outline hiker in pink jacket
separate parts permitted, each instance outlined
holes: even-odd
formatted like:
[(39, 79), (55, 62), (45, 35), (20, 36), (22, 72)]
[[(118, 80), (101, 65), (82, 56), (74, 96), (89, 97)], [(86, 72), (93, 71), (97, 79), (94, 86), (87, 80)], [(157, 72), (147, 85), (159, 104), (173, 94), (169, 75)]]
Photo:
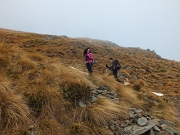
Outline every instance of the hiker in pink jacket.
[(86, 63), (87, 68), (90, 74), (91, 73), (93, 72), (92, 69), (93, 64), (94, 60), (94, 59), (93, 55), (90, 49), (88, 48), (87, 47), (84, 51), (84, 59)]

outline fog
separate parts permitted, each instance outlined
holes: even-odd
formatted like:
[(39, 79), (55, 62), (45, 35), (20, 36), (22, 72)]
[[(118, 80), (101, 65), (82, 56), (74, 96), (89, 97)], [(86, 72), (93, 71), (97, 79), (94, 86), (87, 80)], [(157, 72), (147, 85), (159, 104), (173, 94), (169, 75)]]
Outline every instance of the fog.
[(107, 40), (117, 44), (123, 47), (136, 47), (153, 50), (163, 58), (180, 61), (180, 0), (0, 0), (0, 27), (9, 29), (22, 31), (56, 35), (65, 35), (69, 37), (85, 37), (95, 39)]

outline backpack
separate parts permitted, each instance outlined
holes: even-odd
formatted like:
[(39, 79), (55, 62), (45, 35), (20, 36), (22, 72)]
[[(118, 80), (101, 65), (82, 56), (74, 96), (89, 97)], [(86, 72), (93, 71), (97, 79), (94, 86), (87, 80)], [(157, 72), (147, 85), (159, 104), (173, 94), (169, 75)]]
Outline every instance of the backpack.
[(113, 61), (115, 62), (115, 67), (118, 71), (121, 67), (121, 66), (119, 62), (118, 61), (118, 60)]

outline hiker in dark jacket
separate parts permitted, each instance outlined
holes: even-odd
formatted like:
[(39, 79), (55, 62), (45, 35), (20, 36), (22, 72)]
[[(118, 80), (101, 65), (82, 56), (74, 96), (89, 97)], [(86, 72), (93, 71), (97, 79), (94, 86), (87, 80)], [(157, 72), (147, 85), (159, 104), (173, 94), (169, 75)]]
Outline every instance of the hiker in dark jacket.
[(93, 72), (92, 69), (94, 58), (92, 53), (90, 49), (88, 48), (87, 47), (84, 51), (84, 59), (86, 63), (86, 66), (90, 74), (91, 73)]
[(112, 70), (114, 76), (117, 81), (119, 82), (119, 80), (117, 76), (118, 71), (121, 67), (118, 61), (117, 60), (113, 60), (113, 58), (110, 58), (109, 61), (110, 61), (110, 65), (109, 67), (106, 63), (106, 68), (110, 69), (111, 70)]

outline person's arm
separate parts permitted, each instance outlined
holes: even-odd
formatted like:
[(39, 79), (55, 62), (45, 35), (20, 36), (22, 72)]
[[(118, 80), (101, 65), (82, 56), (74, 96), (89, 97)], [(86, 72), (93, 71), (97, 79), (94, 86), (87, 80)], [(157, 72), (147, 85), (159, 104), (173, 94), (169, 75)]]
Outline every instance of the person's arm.
[(93, 60), (94, 58), (92, 53), (89, 53), (88, 56), (90, 60)]

